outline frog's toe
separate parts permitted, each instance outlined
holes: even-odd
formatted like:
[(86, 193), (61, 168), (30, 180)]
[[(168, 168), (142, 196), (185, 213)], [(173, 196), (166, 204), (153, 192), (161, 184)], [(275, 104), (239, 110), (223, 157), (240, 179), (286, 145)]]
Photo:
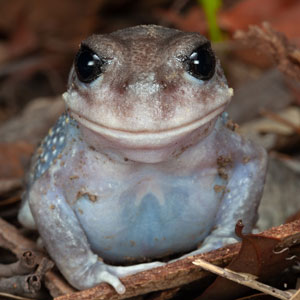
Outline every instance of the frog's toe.
[(231, 237), (222, 237), (214, 236), (210, 236), (206, 238), (201, 246), (195, 251), (192, 253), (198, 254), (211, 251), (222, 247), (230, 244), (236, 243), (239, 241), (235, 238)]
[(184, 255), (177, 259), (175, 259), (169, 262), (174, 262), (184, 258), (200, 254), (214, 250), (215, 250), (229, 244), (232, 244), (238, 242), (238, 240), (234, 238), (230, 237), (212, 237), (208, 236), (200, 246), (199, 248), (195, 250)]
[(64, 274), (67, 279), (72, 286), (80, 290), (83, 290), (104, 282), (107, 283), (113, 287), (117, 293), (121, 294), (125, 293), (125, 286), (121, 282), (117, 275), (110, 272), (109, 266), (99, 261), (95, 261), (97, 262), (87, 267), (83, 267), (73, 272), (68, 273)]
[(152, 263), (135, 264), (137, 265), (127, 266), (107, 266), (110, 273), (111, 273), (119, 277), (123, 277), (131, 275), (148, 270), (159, 267), (163, 266), (167, 263), (159, 262), (150, 262)]
[(115, 290), (118, 294), (124, 294), (126, 290), (124, 285), (121, 282), (118, 277), (114, 275), (107, 271), (101, 271), (98, 276), (99, 280), (99, 282), (105, 282), (111, 285)]

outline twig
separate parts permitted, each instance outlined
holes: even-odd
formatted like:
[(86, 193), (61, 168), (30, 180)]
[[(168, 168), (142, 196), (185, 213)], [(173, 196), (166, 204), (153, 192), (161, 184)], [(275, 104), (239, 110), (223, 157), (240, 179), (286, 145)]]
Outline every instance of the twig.
[(292, 122), (271, 111), (268, 111), (264, 109), (261, 109), (260, 112), (260, 114), (267, 118), (277, 122), (283, 124), (292, 129), (298, 134), (300, 135), (300, 127), (296, 125)]
[(295, 293), (290, 299), (291, 300), (300, 300), (300, 289), (298, 289)]
[(48, 272), (48, 271), (54, 267), (54, 263), (52, 261), (45, 257), (43, 257), (40, 262), (38, 267), (35, 273), (36, 275), (41, 276), (42, 276)]
[(13, 204), (19, 202), (20, 202), (20, 193), (19, 195), (11, 197), (7, 199), (1, 200), (0, 203), (0, 207), (3, 206), (10, 205), (8, 204)]
[(240, 273), (224, 268), (224, 269), (214, 265), (200, 258), (192, 262), (196, 265), (206, 270), (223, 277), (230, 280), (251, 288), (258, 290), (267, 294), (283, 300), (288, 300), (294, 295), (290, 292), (287, 292), (280, 290), (259, 282), (255, 280), (251, 274)]
[[(24, 253), (24, 250), (28, 249), (37, 250), (36, 243), (24, 237), (15, 227), (4, 220), (0, 217), (0, 247), (8, 249), (19, 257)], [(49, 290), (52, 297), (56, 297), (60, 295), (65, 295), (63, 294), (74, 292), (74, 289), (67, 284), (64, 280), (51, 271), (50, 271), (45, 274), (45, 281), (46, 285)], [(41, 260), (41, 256), (39, 259)]]
[(31, 298), (37, 298), (41, 295), (45, 295), (40, 293), (40, 289), (41, 285), (40, 281), (36, 280), (36, 278), (32, 278), (36, 275), (18, 275), (8, 278), (1, 278), (0, 281), (0, 288), (1, 292), (11, 294), (28, 297)]
[(32, 299), (25, 297), (18, 296), (6, 293), (0, 292), (0, 296), (3, 297), (11, 299), (20, 300), (32, 300)]
[(36, 250), (37, 248), (36, 244), (32, 241), (28, 239), (21, 235), (15, 227), (7, 222), (0, 218), (0, 247), (2, 247), (11, 250), (12, 252), (18, 256), (26, 250), (29, 249)]
[[(6, 265), (1, 265), (1, 272), (3, 272), (2, 277), (6, 277), (0, 279), (0, 291), (17, 295), (22, 296), (26, 296), (32, 298), (37, 298), (45, 294), (41, 292), (42, 280), (46, 272), (53, 268), (54, 263), (47, 258), (40, 255), (36, 253), (32, 253), (31, 251), (25, 251), (18, 262), (12, 264)], [(38, 266), (35, 272), (31, 274), (27, 274), (34, 270), (36, 266)], [(24, 273), (27, 275), (20, 275), (20, 273)], [(5, 271), (7, 272), (5, 275)]]
[(28, 281), (29, 285), (35, 290), (39, 291), (41, 288), (41, 282), (43, 277), (47, 271), (54, 267), (54, 263), (45, 257), (43, 257), (37, 269), (33, 275), (32, 273), (28, 279)]
[(27, 274), (33, 271), (37, 265), (38, 264), (37, 260), (37, 256), (31, 251), (27, 250), (27, 251), (23, 252), (20, 258), (17, 262), (10, 264), (0, 264), (0, 277), (10, 277), (16, 275), (22, 275)]

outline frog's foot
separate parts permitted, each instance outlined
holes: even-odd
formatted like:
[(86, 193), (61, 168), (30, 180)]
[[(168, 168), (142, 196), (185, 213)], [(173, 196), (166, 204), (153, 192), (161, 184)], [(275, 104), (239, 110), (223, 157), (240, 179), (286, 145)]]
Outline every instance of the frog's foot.
[(166, 265), (166, 263), (160, 262), (149, 262), (151, 263), (135, 264), (137, 265), (127, 266), (107, 266), (108, 269), (111, 274), (115, 274), (114, 275), (119, 277), (123, 277), (131, 275), (148, 270)]
[(72, 274), (68, 274), (68, 280), (71, 284), (71, 285), (80, 290), (90, 288), (94, 286), (103, 282), (107, 283), (113, 287), (117, 293), (121, 294), (125, 293), (125, 288), (118, 277), (110, 272), (109, 266), (108, 266), (102, 262), (98, 261), (92, 265), (84, 270), (81, 270), (81, 272), (76, 272), (76, 271)]
[(207, 237), (196, 251), (193, 252), (197, 252), (196, 254), (207, 252), (214, 250), (215, 250), (229, 244), (237, 243), (238, 241), (239, 240), (229, 235), (227, 236), (222, 236), (212, 235)]
[(165, 263), (157, 262), (147, 263), (130, 266), (113, 266), (104, 264), (103, 262), (98, 261), (87, 269), (76, 276), (74, 273), (69, 280), (73, 286), (80, 290), (88, 288), (100, 283), (105, 282), (109, 284), (115, 289), (117, 293), (122, 294), (126, 291), (125, 287), (120, 281), (119, 277), (123, 277), (165, 265)]
[(229, 244), (237, 243), (239, 241), (238, 240), (232, 237), (224, 237), (208, 236), (200, 246), (199, 248), (184, 255), (179, 258), (169, 261), (169, 263), (171, 263), (187, 257), (189, 257), (207, 252), (214, 250), (215, 250)]
[(215, 250), (229, 244), (237, 243), (239, 241), (235, 238), (232, 237), (208, 236), (203, 242), (197, 250), (193, 251), (186, 255), (183, 256), (186, 257), (196, 255), (214, 250)]

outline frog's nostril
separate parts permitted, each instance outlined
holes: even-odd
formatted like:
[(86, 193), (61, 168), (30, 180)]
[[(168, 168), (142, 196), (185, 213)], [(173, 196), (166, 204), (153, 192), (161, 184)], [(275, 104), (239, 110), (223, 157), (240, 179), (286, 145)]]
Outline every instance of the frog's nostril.
[(166, 89), (168, 86), (167, 82), (164, 80), (160, 80), (159, 82), (159, 86), (160, 85), (162, 89)]
[(117, 86), (117, 91), (120, 95), (124, 95), (128, 89), (129, 84), (128, 81), (124, 81), (124, 82)]

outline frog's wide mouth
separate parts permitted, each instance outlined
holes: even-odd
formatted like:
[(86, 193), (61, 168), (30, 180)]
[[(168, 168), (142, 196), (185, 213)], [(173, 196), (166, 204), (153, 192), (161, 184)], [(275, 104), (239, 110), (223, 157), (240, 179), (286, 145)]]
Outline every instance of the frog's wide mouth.
[(208, 123), (219, 115), (224, 111), (225, 104), (214, 109), (201, 118), (182, 124), (176, 127), (154, 131), (132, 131), (112, 128), (86, 118), (86, 117), (78, 112), (71, 109), (70, 111), (70, 115), (83, 126), (101, 135), (110, 139), (117, 140), (121, 142), (124, 141), (128, 142), (133, 145), (138, 146), (145, 146), (145, 144), (151, 144), (151, 146), (166, 144), (178, 137), (183, 136), (188, 133)]

